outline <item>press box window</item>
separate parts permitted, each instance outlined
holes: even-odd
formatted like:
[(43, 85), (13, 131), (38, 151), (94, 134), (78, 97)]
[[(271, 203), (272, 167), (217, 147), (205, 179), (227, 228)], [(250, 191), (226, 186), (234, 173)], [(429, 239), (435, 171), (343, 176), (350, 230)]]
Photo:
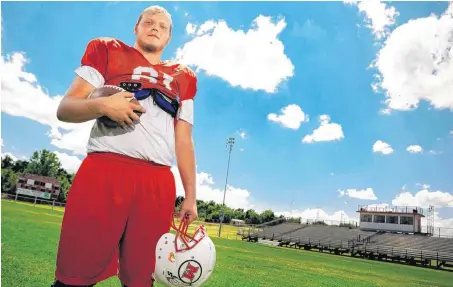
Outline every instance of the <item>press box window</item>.
[(364, 222), (372, 222), (372, 215), (368, 214), (362, 214), (361, 217), (361, 221)]
[(385, 223), (385, 216), (383, 215), (375, 215), (374, 218), (374, 223)]
[(387, 216), (387, 220), (386, 223), (393, 224), (398, 224), (398, 216)]
[(413, 217), (401, 216), (400, 219), (400, 224), (405, 225), (413, 225)]

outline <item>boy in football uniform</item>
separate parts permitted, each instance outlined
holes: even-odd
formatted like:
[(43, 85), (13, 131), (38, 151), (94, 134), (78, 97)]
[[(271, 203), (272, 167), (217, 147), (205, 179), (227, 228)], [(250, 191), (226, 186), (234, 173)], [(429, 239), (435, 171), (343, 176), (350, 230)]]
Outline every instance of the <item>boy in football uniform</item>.
[[(176, 190), (175, 180), (170, 168), (175, 154), (185, 193), (185, 198), (179, 214), (180, 218), (188, 215), (188, 225), (197, 218), (195, 180), (195, 159), (192, 132), (194, 107), (193, 103), (197, 88), (197, 77), (189, 68), (179, 64), (161, 60), (161, 54), (171, 38), (172, 30), (171, 16), (163, 7), (153, 6), (142, 11), (134, 28), (136, 39), (134, 46), (130, 46), (117, 39), (98, 38), (89, 42), (76, 72), (76, 76), (59, 106), (57, 113), (58, 119), (65, 122), (80, 123), (106, 116), (117, 123), (117, 127), (108, 127), (96, 120), (92, 128), (87, 146), (87, 155), (76, 174), (68, 195), (62, 226), (56, 261), (55, 281), (52, 286), (91, 286), (117, 274), (124, 287), (146, 287), (153, 286), (152, 274), (155, 266), (155, 247), (160, 236), (168, 231), (174, 209)], [(124, 90), (107, 97), (93, 98), (88, 97), (94, 90), (106, 85), (125, 87), (132, 85), (147, 89), (157, 89), (171, 99), (179, 99), (180, 105), (176, 115), (172, 115), (160, 108), (151, 97), (134, 103), (130, 101), (134, 94)], [(134, 111), (143, 113), (140, 117)]]

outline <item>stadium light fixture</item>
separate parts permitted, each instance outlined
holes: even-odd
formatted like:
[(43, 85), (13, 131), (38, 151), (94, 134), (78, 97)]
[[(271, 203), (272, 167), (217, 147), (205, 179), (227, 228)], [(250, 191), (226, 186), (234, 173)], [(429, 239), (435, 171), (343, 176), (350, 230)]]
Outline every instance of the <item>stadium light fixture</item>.
[(234, 137), (230, 137), (226, 139), (226, 148), (229, 154), (228, 159), (227, 171), (226, 176), (224, 191), (223, 198), (222, 208), (220, 221), (218, 234), (219, 238), (221, 236), (221, 232), (222, 224), (224, 219), (225, 201), (226, 191), (228, 179), (231, 154), (235, 140), (235, 138)]

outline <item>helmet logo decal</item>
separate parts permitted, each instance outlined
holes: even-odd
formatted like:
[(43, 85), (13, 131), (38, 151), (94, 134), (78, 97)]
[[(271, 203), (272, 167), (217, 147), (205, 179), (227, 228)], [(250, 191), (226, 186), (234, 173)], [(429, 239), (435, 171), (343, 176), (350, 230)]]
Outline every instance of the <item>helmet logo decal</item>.
[(174, 252), (170, 252), (168, 259), (170, 262), (174, 263), (176, 259)]
[(179, 277), (182, 282), (190, 284), (190, 283), (194, 283), (199, 280), (202, 274), (202, 269), (201, 264), (194, 260), (187, 260), (180, 265), (178, 272)]

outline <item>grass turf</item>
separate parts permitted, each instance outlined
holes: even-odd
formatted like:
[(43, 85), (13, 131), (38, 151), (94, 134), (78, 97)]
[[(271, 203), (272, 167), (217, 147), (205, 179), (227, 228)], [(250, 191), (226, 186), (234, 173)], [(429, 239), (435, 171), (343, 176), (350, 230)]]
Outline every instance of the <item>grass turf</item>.
[[(217, 238), (217, 225), (207, 225), (208, 231), (216, 245), (217, 253), (217, 262), (214, 274), (205, 287), (263, 287), (270, 286), (274, 287), (327, 286), (412, 286), (453, 286), (453, 273), (407, 266), (325, 254), (307, 251), (267, 246), (236, 240)], [(50, 208), (36, 207), (26, 204), (2, 200), (2, 280), (2, 286), (15, 287), (31, 287), (50, 286), (54, 274), (55, 258), (63, 211), (59, 209), (51, 210)], [(118, 278), (111, 278), (96, 285), (102, 287), (120, 287)], [(222, 234), (235, 239), (235, 228), (226, 225)]]

